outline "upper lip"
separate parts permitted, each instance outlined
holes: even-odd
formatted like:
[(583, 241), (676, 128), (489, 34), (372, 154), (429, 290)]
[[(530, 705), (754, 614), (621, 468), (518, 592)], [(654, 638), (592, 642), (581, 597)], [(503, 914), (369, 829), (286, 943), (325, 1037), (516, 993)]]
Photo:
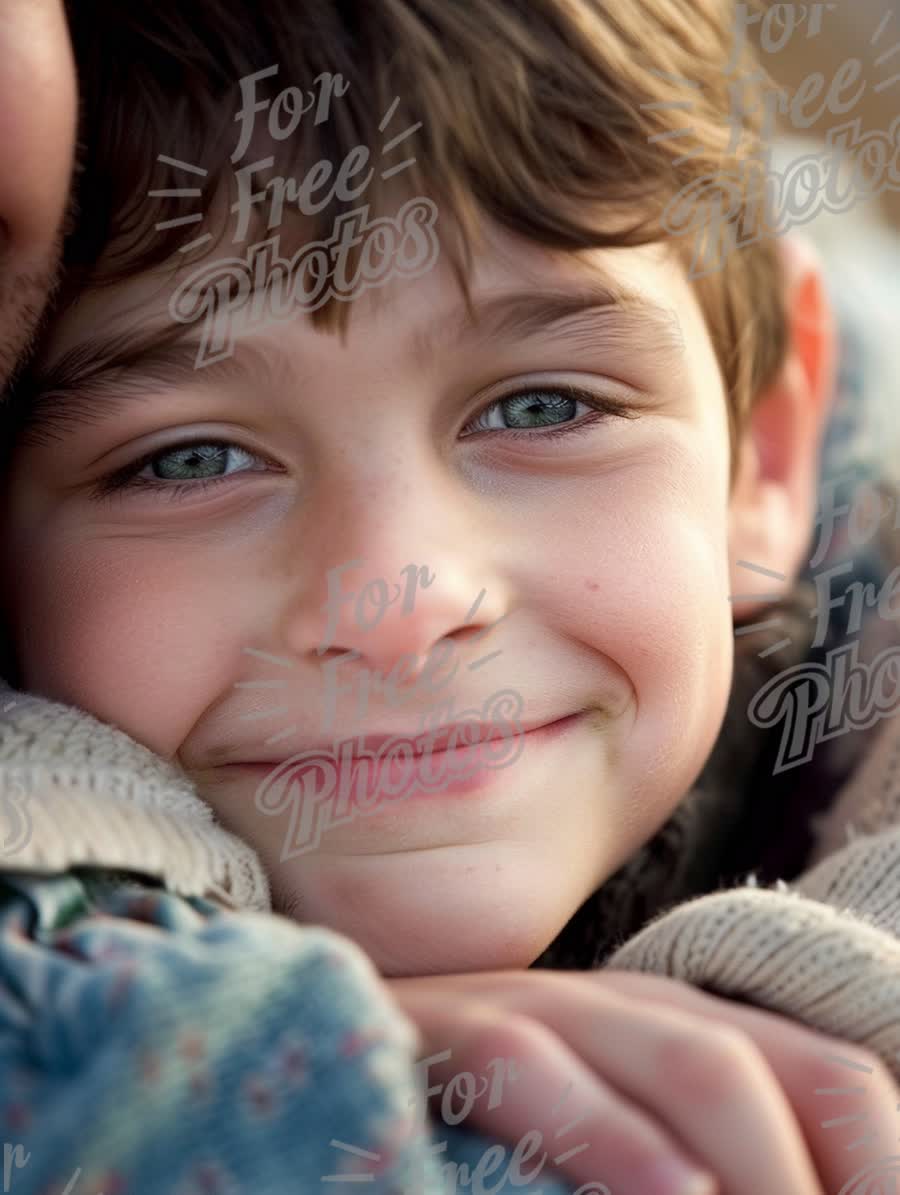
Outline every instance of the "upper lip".
[[(330, 742), (302, 745), (292, 754), (311, 753), (332, 753), (335, 745), (350, 741), (358, 744), (360, 749), (375, 752), (385, 743), (398, 740), (412, 741), (415, 756), (423, 754), (428, 741), (433, 744), (430, 748), (431, 753), (437, 753), (448, 749), (450, 737), (454, 730), (460, 729), (456, 746), (460, 748), (502, 737), (503, 733), (510, 734), (513, 728), (507, 723), (502, 728), (496, 723), (456, 723), (441, 726), (432, 731), (419, 728), (411, 731), (399, 730), (389, 733), (335, 735)], [(566, 714), (519, 725), (523, 734), (542, 728), (573, 715)], [(258, 754), (246, 762), (277, 763), (284, 762), (286, 758), (284, 750), (277, 754)]]

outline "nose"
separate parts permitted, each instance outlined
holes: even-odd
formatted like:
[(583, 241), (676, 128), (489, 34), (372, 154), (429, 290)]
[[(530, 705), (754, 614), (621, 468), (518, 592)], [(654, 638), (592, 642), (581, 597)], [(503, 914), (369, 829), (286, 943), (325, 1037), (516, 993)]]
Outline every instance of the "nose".
[[(296, 597), (282, 632), (295, 656), (317, 661), (317, 670), (334, 657), (354, 652), (354, 661), (343, 667), (371, 671), (384, 678), (395, 669), (396, 682), (412, 681), (421, 674), (438, 644), (458, 660), (462, 653), (451, 649), (472, 645), (465, 664), (492, 652), (497, 642), (490, 629), (511, 610), (510, 586), (490, 551), (491, 536), (461, 495), (414, 499), (386, 485), (373, 503), (372, 494), (358, 491), (355, 498), (346, 499), (329, 530), (319, 527), (319, 561), (324, 565), (306, 591)], [(483, 686), (474, 679), (467, 691), (480, 691)]]
[(468, 639), (479, 640), (502, 615), (500, 598), (496, 586), (490, 595), (485, 585), (476, 591), (469, 578), (469, 570), (451, 566), (445, 559), (439, 569), (411, 560), (394, 572), (395, 580), (372, 570), (372, 561), (352, 560), (329, 569), (327, 597), (321, 610), (323, 627), (316, 653), (324, 658), (353, 651), (364, 665), (385, 676), (402, 662), (403, 678), (412, 679), (420, 675), (437, 643), (448, 640), (459, 646)]

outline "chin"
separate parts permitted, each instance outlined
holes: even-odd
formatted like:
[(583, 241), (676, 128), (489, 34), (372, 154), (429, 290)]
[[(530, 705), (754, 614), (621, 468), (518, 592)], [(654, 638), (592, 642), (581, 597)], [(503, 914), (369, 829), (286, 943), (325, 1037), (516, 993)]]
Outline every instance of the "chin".
[(444, 937), (439, 943), (417, 951), (392, 950), (383, 956), (377, 946), (358, 942), (373, 961), (381, 974), (388, 978), (401, 978), (511, 970), (526, 970), (553, 940), (512, 942), (508, 939), (489, 935), (478, 943), (472, 943), (470, 933), (457, 940)]
[(491, 863), (476, 864), (474, 858), (448, 858), (444, 867), (428, 851), (413, 864), (408, 856), (363, 867), (359, 858), (339, 864), (333, 859), (314, 876), (307, 874), (303, 894), (295, 908), (302, 909), (302, 921), (325, 926), (351, 939), (367, 953), (381, 974), (389, 978), (490, 971), (527, 969), (556, 937), (589, 893), (590, 883), (576, 889), (562, 884), (558, 868), (542, 868), (535, 857), (512, 859), (495, 843), (489, 853)]

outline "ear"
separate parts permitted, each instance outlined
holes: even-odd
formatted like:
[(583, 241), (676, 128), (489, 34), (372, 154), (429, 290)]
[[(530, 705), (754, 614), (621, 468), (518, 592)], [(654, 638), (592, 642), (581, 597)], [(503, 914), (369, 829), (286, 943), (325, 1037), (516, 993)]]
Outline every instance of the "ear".
[[(778, 241), (784, 269), (790, 344), (782, 369), (755, 405), (740, 446), (740, 463), (729, 505), (729, 565), (735, 622), (744, 622), (791, 589), (810, 549), (817, 506), (821, 445), (834, 397), (836, 378), (837, 331), (833, 310), (828, 298), (818, 255), (809, 243), (792, 237)], [(737, 600), (738, 595), (751, 595), (751, 600)]]

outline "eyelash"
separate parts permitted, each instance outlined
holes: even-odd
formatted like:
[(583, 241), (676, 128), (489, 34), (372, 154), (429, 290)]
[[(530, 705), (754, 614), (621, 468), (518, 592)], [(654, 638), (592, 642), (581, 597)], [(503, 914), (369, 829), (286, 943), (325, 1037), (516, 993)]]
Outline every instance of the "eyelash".
[[(532, 394), (561, 396), (578, 401), (592, 408), (591, 413), (575, 422), (557, 427), (526, 429), (504, 428), (484, 428), (479, 430), (494, 434), (500, 433), (515, 439), (558, 439), (587, 432), (596, 424), (614, 417), (635, 418), (637, 413), (621, 400), (596, 394), (571, 385), (554, 384), (515, 391), (492, 400), (470, 423), (477, 422), (502, 403)], [(234, 474), (182, 483), (172, 483), (138, 476), (143, 469), (158, 459), (178, 451), (198, 447), (240, 448), (236, 443), (206, 438), (174, 443), (153, 451), (101, 479), (92, 490), (91, 497), (100, 500), (116, 495), (123, 497), (140, 489), (165, 491), (172, 501), (177, 501), (186, 493), (203, 492), (229, 479)], [(254, 455), (247, 450), (239, 449), (249, 456)], [(255, 470), (240, 470), (247, 473)]]

